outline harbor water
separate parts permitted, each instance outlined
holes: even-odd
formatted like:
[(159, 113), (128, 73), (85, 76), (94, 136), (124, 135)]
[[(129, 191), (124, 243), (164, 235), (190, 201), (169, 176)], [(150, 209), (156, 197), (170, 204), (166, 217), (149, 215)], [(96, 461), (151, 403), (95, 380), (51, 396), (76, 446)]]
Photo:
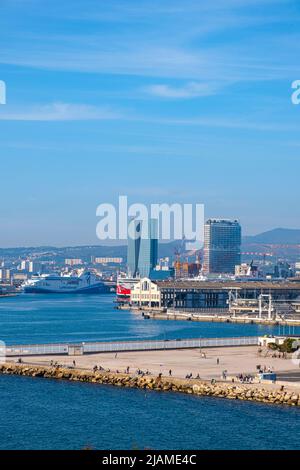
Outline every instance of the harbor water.
[[(202, 323), (183, 321), (164, 321), (145, 319), (139, 314), (124, 310), (115, 310), (114, 295), (89, 295), (35, 294), (24, 294), (19, 296), (0, 299), (0, 339), (8, 344), (19, 344), (65, 342), (134, 340), (141, 339), (177, 339), (199, 337), (225, 337), (272, 334), (283, 332), (283, 328), (251, 324)], [(300, 333), (300, 327), (293, 327), (290, 332)], [(289, 328), (285, 326), (285, 332), (289, 334)]]
[(216, 449), (300, 449), (300, 409), (288, 407), (191, 396), (174, 393), (163, 393), (90, 384), (75, 383), (44, 379), (9, 376), (0, 376), (0, 449), (80, 449), (88, 447), (95, 449)]
[[(300, 449), (300, 409), (296, 408), (191, 396), (174, 393), (163, 393), (91, 384), (12, 376), (0, 376), (0, 449), (80, 449), (84, 448), (105, 449)], [(8, 344), (118, 340), (229, 336), (270, 334), (279, 332), (273, 327), (249, 325), (146, 320), (132, 312), (114, 310), (113, 295), (96, 296), (22, 295), (12, 298), (0, 299), (0, 339)]]

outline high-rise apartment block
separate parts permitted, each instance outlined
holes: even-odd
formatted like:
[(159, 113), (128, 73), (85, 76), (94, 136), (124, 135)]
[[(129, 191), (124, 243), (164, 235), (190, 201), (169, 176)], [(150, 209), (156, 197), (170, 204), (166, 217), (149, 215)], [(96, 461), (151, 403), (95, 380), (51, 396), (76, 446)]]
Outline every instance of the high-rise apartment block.
[(204, 261), (203, 270), (205, 274), (214, 273), (235, 273), (235, 266), (241, 264), (241, 226), (237, 220), (219, 219), (210, 219), (205, 223), (204, 232)]

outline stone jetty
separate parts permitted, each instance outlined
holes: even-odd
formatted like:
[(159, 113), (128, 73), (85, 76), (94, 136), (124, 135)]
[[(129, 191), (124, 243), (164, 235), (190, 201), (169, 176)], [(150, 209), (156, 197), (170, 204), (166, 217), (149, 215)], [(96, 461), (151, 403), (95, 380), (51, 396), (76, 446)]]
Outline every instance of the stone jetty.
[(74, 369), (64, 367), (36, 366), (25, 364), (5, 363), (0, 366), (0, 374), (63, 380), (100, 384), (106, 384), (114, 386), (158, 391), (183, 393), (198, 396), (208, 396), (231, 399), (232, 400), (242, 400), (260, 402), (272, 404), (283, 404), (291, 406), (300, 406), (300, 394), (296, 391), (290, 391), (273, 388), (268, 389), (259, 384), (242, 384), (218, 382), (214, 383), (195, 379), (187, 379), (147, 376), (140, 376), (109, 372)]

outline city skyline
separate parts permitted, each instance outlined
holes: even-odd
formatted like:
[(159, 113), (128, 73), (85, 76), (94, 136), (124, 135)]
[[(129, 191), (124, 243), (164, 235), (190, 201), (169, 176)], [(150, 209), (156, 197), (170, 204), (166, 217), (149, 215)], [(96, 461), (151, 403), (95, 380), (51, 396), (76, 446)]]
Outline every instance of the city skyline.
[(57, 246), (98, 244), (96, 233), (96, 207), (102, 203), (116, 203), (119, 194), (127, 194), (132, 203), (204, 203), (207, 217), (238, 218), (246, 235), (257, 234), (276, 227), (299, 228), (300, 210), (295, 203), (298, 196), (300, 106), (291, 104), (292, 83), (300, 78), (299, 51), (299, 34), (300, 12), (297, 0), (221, 0), (205, 5), (195, 0), (158, 2), (150, 0), (101, 3), (91, 0), (74, 2), (54, 0), (47, 6), (36, 0), (2, 1), (0, 8), (0, 79), (6, 83), (6, 105), (0, 105), (0, 126), (1, 176), (0, 247), (53, 245)]
[(300, 208), (299, 204), (300, 142), (300, 0), (0, 0), (0, 396), (0, 449), (7, 452), (26, 451), (68, 451), (69, 462), (78, 451), (85, 461), (136, 468), (142, 465), (196, 465), (219, 451), (299, 450), (300, 398)]

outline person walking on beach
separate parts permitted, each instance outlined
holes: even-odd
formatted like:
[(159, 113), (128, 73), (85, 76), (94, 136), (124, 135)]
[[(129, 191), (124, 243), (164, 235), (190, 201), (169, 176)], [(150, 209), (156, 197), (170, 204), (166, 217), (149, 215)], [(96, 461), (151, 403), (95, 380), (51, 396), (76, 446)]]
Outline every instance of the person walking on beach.
[(169, 372), (169, 376), (172, 377), (172, 370), (170, 368)]
[(74, 359), (73, 362), (73, 367), (76, 367), (76, 363)]
[(217, 365), (221, 364), (220, 363), (220, 359), (218, 357), (217, 359)]

